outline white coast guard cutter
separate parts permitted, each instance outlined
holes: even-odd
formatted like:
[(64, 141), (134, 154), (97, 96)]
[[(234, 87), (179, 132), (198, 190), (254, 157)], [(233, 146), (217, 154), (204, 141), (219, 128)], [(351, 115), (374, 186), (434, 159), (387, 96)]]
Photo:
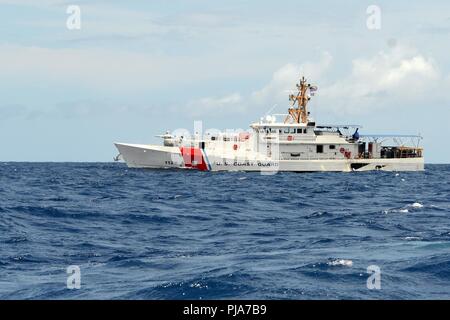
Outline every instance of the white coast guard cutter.
[(419, 171), (424, 169), (423, 149), (419, 147), (421, 136), (403, 135), (360, 135), (358, 130), (361, 126), (351, 125), (317, 125), (310, 117), (306, 106), (317, 88), (309, 84), (303, 76), (297, 85), (298, 93), (288, 96), (293, 103), (282, 122), (278, 122), (275, 116), (268, 116), (250, 125), (250, 132), (210, 134), (199, 137), (174, 136), (168, 133), (158, 136), (163, 139), (163, 146), (141, 144), (115, 143), (120, 155), (130, 168), (171, 168), (194, 169), (205, 171), (292, 171), (300, 172), (311, 171), (360, 171), (375, 170), (398, 171)]

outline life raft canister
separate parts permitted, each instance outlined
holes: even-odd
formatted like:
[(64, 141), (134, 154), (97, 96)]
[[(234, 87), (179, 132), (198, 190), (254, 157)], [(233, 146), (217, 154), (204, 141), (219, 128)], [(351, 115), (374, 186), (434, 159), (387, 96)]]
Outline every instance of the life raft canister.
[(293, 140), (293, 136), (289, 135), (287, 138), (288, 141), (292, 141)]
[(238, 149), (238, 145), (236, 144), (233, 145), (233, 150), (237, 151), (236, 150)]

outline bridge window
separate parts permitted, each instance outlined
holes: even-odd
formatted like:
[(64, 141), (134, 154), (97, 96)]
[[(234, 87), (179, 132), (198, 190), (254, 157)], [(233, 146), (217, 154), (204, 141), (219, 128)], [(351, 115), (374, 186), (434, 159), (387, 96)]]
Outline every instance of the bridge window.
[(329, 148), (331, 150), (333, 150), (337, 147), (334, 145), (330, 145)]
[(289, 128), (285, 128), (287, 129), (284, 129), (284, 133), (287, 134), (289, 133)]
[(302, 133), (302, 129), (301, 128), (297, 128), (296, 131), (296, 133), (301, 134)]
[(323, 145), (317, 145), (316, 148), (317, 146), (316, 151), (318, 153), (323, 153)]

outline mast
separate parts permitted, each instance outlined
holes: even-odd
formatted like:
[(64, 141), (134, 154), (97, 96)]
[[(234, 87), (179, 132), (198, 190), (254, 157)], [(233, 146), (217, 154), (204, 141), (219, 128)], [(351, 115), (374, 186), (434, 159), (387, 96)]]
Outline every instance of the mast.
[[(306, 78), (302, 77), (300, 80), (299, 84), (295, 84), (299, 92), (295, 95), (293, 94), (289, 95), (289, 100), (293, 102), (292, 106), (288, 110), (289, 115), (286, 118), (284, 122), (286, 123), (290, 120), (294, 123), (303, 123), (308, 124), (308, 119), (307, 104), (311, 98), (310, 97), (317, 89), (317, 87), (307, 83)], [(294, 105), (297, 104), (297, 107)]]

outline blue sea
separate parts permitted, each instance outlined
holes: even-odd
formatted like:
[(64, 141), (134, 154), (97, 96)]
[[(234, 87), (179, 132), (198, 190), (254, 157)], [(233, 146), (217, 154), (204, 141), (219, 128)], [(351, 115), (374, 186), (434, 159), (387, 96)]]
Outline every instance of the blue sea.
[[(425, 172), (399, 173), (386, 172), (350, 173), (280, 173), (273, 175), (240, 172), (224, 173), (129, 169), (123, 163), (0, 163), (0, 299), (450, 299), (450, 165), (427, 165)], [(80, 289), (69, 289), (67, 283), (69, 266), (78, 266)], [(378, 267), (379, 287), (370, 289), (367, 285), (369, 265)]]

